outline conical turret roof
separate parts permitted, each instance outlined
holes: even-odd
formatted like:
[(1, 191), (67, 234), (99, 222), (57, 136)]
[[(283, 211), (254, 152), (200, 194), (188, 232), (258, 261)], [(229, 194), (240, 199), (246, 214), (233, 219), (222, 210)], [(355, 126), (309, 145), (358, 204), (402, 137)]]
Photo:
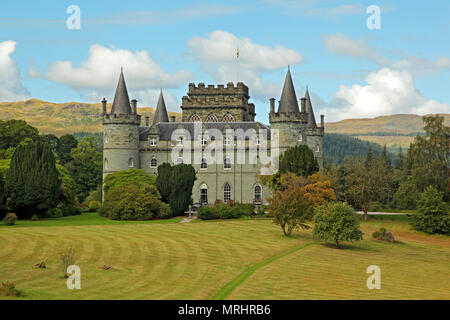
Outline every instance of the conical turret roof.
[(306, 111), (308, 114), (308, 116), (307, 127), (312, 128), (317, 127), (314, 114), (310, 97), (308, 89), (308, 87), (306, 87), (305, 97), (306, 99)]
[(281, 97), (279, 104), (278, 113), (284, 112), (288, 113), (295, 112), (299, 112), (299, 108), (294, 87), (289, 67), (288, 68), (288, 72), (287, 72)]
[(121, 72), (118, 83), (113, 103), (111, 111), (112, 114), (131, 114), (131, 109), (130, 102), (127, 90), (123, 73), (122, 69)]
[(161, 90), (158, 102), (153, 121), (153, 124), (156, 124), (162, 122), (169, 122), (169, 120), (168, 115), (163, 96), (162, 90)]

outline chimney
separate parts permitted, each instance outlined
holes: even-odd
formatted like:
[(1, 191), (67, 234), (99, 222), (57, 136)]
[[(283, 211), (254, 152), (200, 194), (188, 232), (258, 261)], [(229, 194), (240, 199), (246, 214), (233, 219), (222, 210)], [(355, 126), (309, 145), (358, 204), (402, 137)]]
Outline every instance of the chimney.
[(301, 100), (301, 113), (306, 113), (306, 100), (308, 100), (304, 97), (302, 97)]
[(102, 104), (102, 114), (105, 115), (106, 115), (107, 111), (107, 101), (104, 97), (102, 101), (101, 100)]
[(132, 110), (132, 114), (137, 114), (137, 101), (138, 100), (135, 99), (131, 100), (131, 104), (132, 108), (131, 108)]
[(145, 124), (148, 128), (149, 124), (149, 116), (145, 116)]
[(170, 119), (171, 117), (171, 122), (176, 122), (176, 116), (171, 116)]
[(275, 113), (275, 98), (271, 98), (269, 99), (270, 101), (270, 112), (271, 114)]
[(321, 127), (324, 128), (324, 115), (322, 115), (324, 114), (320, 115), (321, 121)]

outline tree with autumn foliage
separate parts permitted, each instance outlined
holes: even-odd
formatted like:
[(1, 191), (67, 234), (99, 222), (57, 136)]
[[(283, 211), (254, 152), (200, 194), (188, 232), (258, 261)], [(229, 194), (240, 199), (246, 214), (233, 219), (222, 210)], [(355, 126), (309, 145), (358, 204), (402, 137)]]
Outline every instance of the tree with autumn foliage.
[(309, 229), (310, 227), (307, 223), (311, 221), (313, 214), (312, 203), (307, 199), (304, 196), (300, 186), (296, 185), (292, 185), (282, 191), (275, 191), (273, 195), (269, 200), (268, 210), (273, 214), (273, 222), (281, 226), (284, 235), (289, 236), (295, 228)]

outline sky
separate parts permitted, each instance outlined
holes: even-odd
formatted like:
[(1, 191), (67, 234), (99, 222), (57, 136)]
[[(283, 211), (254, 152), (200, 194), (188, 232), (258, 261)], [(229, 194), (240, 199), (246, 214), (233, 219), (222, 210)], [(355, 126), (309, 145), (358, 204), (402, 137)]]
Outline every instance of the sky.
[[(113, 0), (81, 1), (2, 1), (0, 15), (0, 101), (19, 101), (33, 98), (53, 102), (99, 102), (104, 96), (111, 103), (122, 66), (131, 99), (136, 97), (139, 106), (155, 106), (161, 88), (169, 110), (180, 112), (181, 97), (187, 93), (188, 83), (223, 84), (242, 81), (249, 87), (251, 99), (255, 104), (258, 121), (268, 123), (269, 98), (274, 97), (279, 100), (288, 64), (292, 74), (298, 98), (302, 97), (308, 85), (316, 117), (323, 113), (327, 122), (392, 114), (409, 114), (450, 113), (450, 2), (445, 0), (423, 1), (252, 0), (248, 1), (117, 1)], [(236, 51), (239, 46), (239, 77)]]

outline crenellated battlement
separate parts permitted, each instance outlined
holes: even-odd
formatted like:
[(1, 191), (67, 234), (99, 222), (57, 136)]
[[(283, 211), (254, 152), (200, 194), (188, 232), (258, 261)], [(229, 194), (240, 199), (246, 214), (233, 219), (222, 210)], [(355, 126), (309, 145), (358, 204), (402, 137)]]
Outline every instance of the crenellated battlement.
[(293, 112), (289, 113), (281, 112), (273, 112), (269, 113), (269, 119), (270, 123), (281, 122), (297, 122), (306, 124), (307, 123), (308, 115), (307, 113), (299, 112)]
[(141, 116), (137, 114), (104, 114), (103, 117), (103, 125), (108, 124), (125, 124), (140, 125), (141, 121)]
[(228, 82), (226, 86), (222, 84), (214, 85), (207, 85), (206, 87), (204, 83), (199, 83), (197, 86), (193, 83), (189, 83), (188, 89), (188, 93), (187, 93), (189, 97), (200, 95), (233, 95), (240, 96), (244, 95), (249, 100), (249, 90), (247, 86), (242, 82), (238, 82), (235, 86), (233, 82)]

